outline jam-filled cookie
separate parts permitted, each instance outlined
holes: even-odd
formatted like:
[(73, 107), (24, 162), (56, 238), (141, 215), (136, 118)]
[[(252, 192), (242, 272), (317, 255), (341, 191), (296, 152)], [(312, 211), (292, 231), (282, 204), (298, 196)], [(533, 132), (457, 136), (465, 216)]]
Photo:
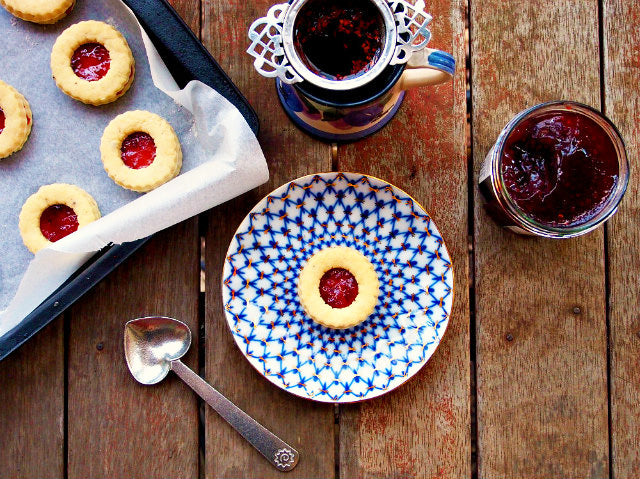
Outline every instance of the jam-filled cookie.
[(56, 22), (70, 13), (75, 4), (75, 0), (0, 0), (0, 4), (8, 11), (15, 16), (23, 20), (41, 24), (51, 24)]
[(373, 311), (377, 303), (379, 292), (379, 284), (378, 277), (372, 264), (362, 253), (350, 247), (331, 247), (322, 250), (313, 255), (303, 267), (299, 277), (298, 286), (299, 299), (306, 312), (313, 320), (322, 325), (334, 329), (342, 329), (352, 327), (364, 321)]
[(4, 158), (21, 149), (25, 143), (31, 131), (32, 123), (32, 114), (28, 101), (16, 89), (0, 80), (0, 159)]
[(31, 252), (35, 253), (44, 248), (92, 222), (100, 218), (101, 214), (95, 201), (86, 191), (74, 185), (66, 184), (52, 184), (43, 186), (35, 193), (28, 198), (22, 208), (19, 218), (19, 228), (24, 243)]
[(106, 128), (103, 134), (100, 146), (101, 156), (106, 172), (116, 183), (125, 188), (140, 192), (147, 192), (163, 184), (176, 176), (180, 171), (182, 164), (182, 152), (178, 138), (170, 124), (164, 119), (156, 114), (145, 111), (131, 111), (122, 114), (113, 119)]
[(117, 29), (103, 22), (90, 20), (78, 23), (68, 28), (57, 38), (51, 53), (51, 68), (53, 77), (58, 87), (69, 96), (84, 103), (95, 105), (100, 105), (114, 101), (125, 93), (131, 86), (135, 73), (135, 62), (127, 41)]

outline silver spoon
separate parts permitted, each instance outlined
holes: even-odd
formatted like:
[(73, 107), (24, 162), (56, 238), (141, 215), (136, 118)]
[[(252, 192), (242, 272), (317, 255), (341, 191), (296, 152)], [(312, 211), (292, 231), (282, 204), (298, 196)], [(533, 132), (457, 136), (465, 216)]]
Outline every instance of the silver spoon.
[(299, 455), (297, 451), (265, 428), (235, 405), (179, 360), (189, 349), (191, 342), (191, 332), (187, 325), (175, 319), (164, 317), (146, 317), (128, 321), (125, 326), (124, 345), (126, 361), (130, 371), (137, 381), (146, 385), (156, 384), (166, 377), (171, 369), (205, 401), (215, 410), (270, 462), (275, 467), (281, 471), (291, 471), (297, 464)]

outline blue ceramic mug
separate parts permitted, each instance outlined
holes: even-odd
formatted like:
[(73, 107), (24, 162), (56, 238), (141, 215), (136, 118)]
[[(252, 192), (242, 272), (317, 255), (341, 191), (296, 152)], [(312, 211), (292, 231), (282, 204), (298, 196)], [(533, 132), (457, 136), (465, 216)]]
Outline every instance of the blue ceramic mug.
[(261, 75), (276, 78), (277, 93), (285, 111), (294, 123), (305, 132), (326, 141), (354, 141), (374, 133), (388, 123), (401, 105), (405, 90), (420, 86), (435, 85), (450, 80), (455, 72), (455, 62), (451, 54), (426, 47), (431, 36), (427, 26), (432, 17), (423, 10), (424, 2), (420, 0), (414, 5), (406, 0), (361, 0), (372, 5), (380, 12), (384, 27), (380, 54), (366, 71), (345, 79), (329, 78), (310, 69), (294, 43), (294, 31), (299, 10), (311, 0), (293, 0), (292, 2), (273, 6), (266, 17), (256, 20), (249, 29), (249, 38), (253, 41), (247, 52), (255, 57), (254, 66)]

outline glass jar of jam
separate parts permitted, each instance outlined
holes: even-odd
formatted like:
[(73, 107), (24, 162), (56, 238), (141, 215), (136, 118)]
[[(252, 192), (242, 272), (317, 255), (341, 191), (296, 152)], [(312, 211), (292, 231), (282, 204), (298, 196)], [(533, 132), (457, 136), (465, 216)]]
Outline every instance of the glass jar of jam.
[(520, 113), (505, 126), (485, 160), (479, 176), (479, 187), (486, 201), (485, 208), (504, 227), (517, 233), (552, 238), (566, 238), (578, 236), (593, 230), (614, 214), (626, 190), (629, 177), (629, 167), (623, 140), (613, 123), (597, 111), (585, 105), (567, 101), (555, 101), (534, 106)]

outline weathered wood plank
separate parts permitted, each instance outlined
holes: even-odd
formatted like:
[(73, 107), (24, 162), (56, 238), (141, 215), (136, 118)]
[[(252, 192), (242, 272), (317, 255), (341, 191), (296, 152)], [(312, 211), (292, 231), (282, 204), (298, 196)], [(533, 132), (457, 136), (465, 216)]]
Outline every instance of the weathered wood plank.
[[(207, 379), (239, 406), (299, 450), (301, 455), (300, 464), (287, 477), (334, 477), (334, 410), (332, 406), (316, 404), (293, 396), (278, 389), (257, 373), (244, 358), (234, 342), (225, 319), (221, 302), (221, 270), (228, 245), (239, 223), (259, 199), (277, 186), (302, 175), (331, 169), (330, 147), (307, 137), (290, 123), (278, 102), (273, 80), (260, 77), (252, 67), (252, 57), (244, 53), (248, 45), (247, 30), (252, 21), (265, 14), (273, 2), (269, 0), (253, 2), (204, 1), (203, 38), (205, 44), (258, 112), (261, 127), (259, 139), (269, 163), (271, 178), (268, 184), (212, 211), (206, 236), (206, 334), (205, 365)], [(206, 477), (281, 477), (279, 473), (212, 411), (207, 407), (206, 422)]]
[(62, 317), (55, 320), (19, 349), (0, 363), (0, 434), (2, 445), (0, 449), (0, 470), (3, 477), (28, 478), (62, 477), (64, 473), (64, 326)]
[(613, 476), (617, 478), (640, 477), (640, 371), (639, 353), (640, 349), (640, 298), (638, 294), (640, 282), (640, 229), (637, 222), (640, 217), (640, 189), (638, 185), (637, 159), (640, 152), (640, 100), (637, 88), (640, 82), (640, 5), (636, 2), (629, 2), (622, 0), (605, 0), (603, 9), (605, 74), (604, 78), (605, 96), (605, 112), (617, 125), (626, 141), (631, 169), (631, 181), (625, 198), (617, 214), (608, 224), (610, 307), (611, 395), (611, 428)]
[[(479, 477), (607, 477), (609, 464), (608, 445), (605, 285), (603, 229), (576, 240), (556, 241), (524, 238), (501, 229), (486, 215), (477, 192), (475, 200), (477, 359)], [(598, 2), (594, 0), (580, 2), (543, 0), (536, 2), (490, 0), (471, 3), (473, 128), (475, 172), (479, 171), (481, 163), (503, 126), (520, 110), (540, 102), (553, 99), (571, 99), (599, 107)]]
[(196, 396), (172, 374), (157, 386), (144, 386), (137, 383), (128, 371), (123, 354), (123, 330), (125, 321), (141, 316), (160, 315), (178, 318), (188, 324), (194, 334), (190, 351), (185, 362), (197, 370), (198, 342), (196, 331), (198, 327), (197, 307), (199, 284), (197, 219), (192, 219), (157, 235), (144, 247), (100, 284), (71, 310), (68, 386), (68, 477), (198, 477), (198, 417)]
[(168, 0), (173, 7), (191, 29), (197, 37), (200, 37), (202, 1), (200, 0)]
[(470, 388), (469, 327), (469, 275), (467, 231), (467, 161), (465, 137), (465, 87), (464, 2), (456, 0), (429, 1), (428, 11), (435, 17), (430, 26), (433, 36), (430, 46), (452, 52), (457, 60), (458, 70), (454, 82), (435, 87), (418, 89), (408, 92), (401, 110), (389, 125), (371, 138), (338, 148), (338, 166), (340, 170), (368, 173), (386, 180), (405, 190), (425, 207), (442, 233), (454, 265), (455, 279), (455, 301), (450, 323), (441, 345), (426, 366), (407, 384), (381, 398), (340, 408), (340, 477), (471, 477), (470, 420), (469, 394)]
[[(192, 348), (185, 358), (186, 363), (198, 370), (198, 349), (199, 243), (198, 220), (194, 218), (158, 234), (126, 263), (117, 270), (72, 309), (69, 344), (68, 435), (68, 477), (198, 477), (198, 414), (196, 396), (172, 374), (160, 384), (152, 387), (139, 385), (130, 374), (124, 360), (122, 344), (124, 322), (135, 317), (154, 315), (172, 316), (187, 323), (193, 332)], [(194, 32), (199, 32), (200, 0), (171, 0), (172, 4), (185, 19)]]

